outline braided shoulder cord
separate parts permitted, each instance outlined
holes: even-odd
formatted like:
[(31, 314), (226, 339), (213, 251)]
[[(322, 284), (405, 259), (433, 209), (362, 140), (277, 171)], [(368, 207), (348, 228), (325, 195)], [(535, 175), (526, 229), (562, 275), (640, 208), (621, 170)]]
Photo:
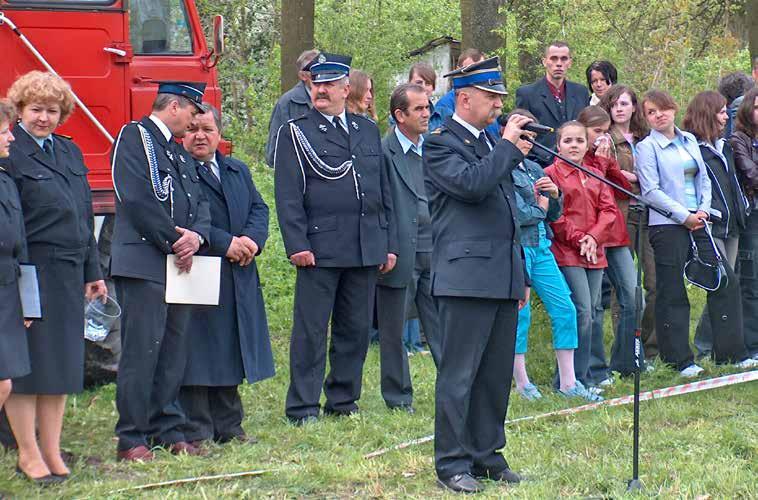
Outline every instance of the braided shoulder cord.
[(137, 124), (141, 135), (143, 146), (149, 166), (149, 172), (151, 183), (155, 196), (158, 201), (163, 202), (170, 198), (170, 211), (172, 220), (174, 216), (173, 189), (173, 180), (171, 175), (167, 175), (161, 182), (158, 166), (158, 161), (156, 156), (155, 149), (152, 139), (149, 133), (142, 125)]
[[(333, 167), (324, 162), (318, 155), (311, 145), (302, 131), (295, 123), (291, 122), (290, 127), (293, 143), (300, 167), (302, 172), (303, 168), (302, 159), (299, 152), (302, 151), (305, 160), (311, 169), (320, 177), (327, 180), (338, 180), (345, 176), (348, 172), (352, 172), (356, 192), (356, 196), (360, 201), (360, 196), (358, 183), (352, 160), (347, 160), (337, 167)], [(303, 194), (306, 189), (305, 180), (305, 175), (303, 171)]]

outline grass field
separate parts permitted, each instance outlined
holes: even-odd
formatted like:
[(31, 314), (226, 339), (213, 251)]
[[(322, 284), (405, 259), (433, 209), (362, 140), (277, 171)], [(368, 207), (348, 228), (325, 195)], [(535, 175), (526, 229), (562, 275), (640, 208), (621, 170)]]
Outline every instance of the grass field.
[[(435, 485), (431, 443), (411, 447), (368, 460), (362, 458), (367, 452), (433, 433), (434, 364), (429, 356), (411, 357), (416, 415), (388, 412), (379, 394), (378, 347), (372, 346), (366, 360), (361, 414), (344, 419), (328, 418), (300, 429), (287, 425), (282, 414), (288, 377), (288, 350), (293, 272), (285, 260), (278, 229), (272, 215), (271, 239), (258, 265), (262, 275), (277, 366), (277, 377), (242, 389), (246, 414), (245, 429), (260, 440), (256, 445), (235, 444), (212, 447), (208, 458), (176, 457), (160, 450), (156, 461), (145, 465), (116, 463), (113, 429), (117, 416), (114, 400), (115, 387), (111, 385), (70, 398), (62, 445), (79, 457), (70, 480), (60, 487), (41, 491), (13, 474), (16, 454), (0, 452), (0, 490), (13, 498), (221, 498), (287, 498), (402, 497), (423, 498), (447, 496)], [(758, 383), (751, 383), (642, 403), (641, 477), (646, 489), (638, 496), (672, 498), (758, 498)], [(514, 469), (526, 476), (527, 481), (514, 488), (488, 482), (484, 497), (552, 498), (561, 497), (623, 497), (627, 478), (631, 477), (632, 407), (624, 406), (508, 426), (506, 456)], [(549, 331), (542, 309), (537, 305), (528, 360), (530, 375), (548, 397), (538, 402), (528, 402), (512, 397), (508, 418), (534, 415), (583, 403), (553, 396), (549, 388), (553, 365)], [(116, 490), (166, 480), (253, 470), (268, 471), (258, 476), (141, 491)], [(660, 366), (642, 379), (643, 391), (682, 383), (673, 371)], [(254, 173), (256, 183), (273, 210), (272, 172), (259, 166)], [(607, 398), (632, 393), (631, 381), (622, 380), (607, 391)], [(693, 290), (693, 330), (704, 296)], [(735, 371), (705, 363), (707, 378)]]

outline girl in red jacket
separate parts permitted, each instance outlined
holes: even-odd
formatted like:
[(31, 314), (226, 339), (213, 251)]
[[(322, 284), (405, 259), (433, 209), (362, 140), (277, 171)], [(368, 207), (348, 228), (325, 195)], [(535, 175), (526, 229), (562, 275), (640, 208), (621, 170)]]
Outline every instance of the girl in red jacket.
[[(599, 303), (603, 271), (607, 264), (604, 246), (616, 220), (616, 207), (613, 194), (608, 186), (589, 176), (560, 159), (556, 158), (553, 164), (546, 168), (545, 172), (560, 189), (564, 197), (564, 210), (560, 218), (550, 224), (555, 236), (551, 248), (560, 269), (569, 285), (577, 312), (578, 346), (574, 353), (574, 360), (576, 379), (586, 386), (594, 386), (597, 381), (591, 378), (589, 371), (593, 329), (593, 317)], [(569, 121), (557, 130), (557, 148), (561, 154), (576, 163), (582, 163), (588, 148), (587, 129), (578, 121)]]

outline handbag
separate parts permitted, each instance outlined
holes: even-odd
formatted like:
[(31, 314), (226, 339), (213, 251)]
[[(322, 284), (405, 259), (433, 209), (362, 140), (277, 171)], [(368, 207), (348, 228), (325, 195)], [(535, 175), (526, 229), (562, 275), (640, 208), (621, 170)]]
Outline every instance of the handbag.
[(699, 255), (698, 249), (694, 238), (692, 232), (688, 232), (691, 241), (692, 255), (690, 259), (685, 263), (683, 274), (685, 279), (693, 285), (710, 292), (718, 290), (721, 286), (728, 287), (728, 276), (724, 265), (723, 258), (716, 245), (711, 232), (710, 225), (706, 222), (704, 229), (709, 241), (715, 255), (715, 262), (711, 263), (705, 262)]

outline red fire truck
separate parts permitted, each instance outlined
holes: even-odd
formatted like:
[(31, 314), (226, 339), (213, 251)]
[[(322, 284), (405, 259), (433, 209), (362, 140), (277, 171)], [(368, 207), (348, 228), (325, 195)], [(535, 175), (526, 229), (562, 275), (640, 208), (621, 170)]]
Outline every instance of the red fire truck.
[(221, 99), (216, 64), (223, 51), (223, 19), (218, 15), (213, 21), (213, 39), (210, 49), (206, 41), (194, 0), (0, 0), (0, 96), (5, 95), (8, 88), (18, 76), (34, 69), (53, 71), (69, 82), (79, 101), (75, 112), (58, 132), (71, 136), (84, 153), (85, 162), (90, 170), (89, 180), (93, 193), (94, 207), (97, 214), (113, 213), (114, 203), (109, 158), (111, 143), (123, 124), (149, 113), (158, 80), (207, 81), (206, 100), (219, 107)]

